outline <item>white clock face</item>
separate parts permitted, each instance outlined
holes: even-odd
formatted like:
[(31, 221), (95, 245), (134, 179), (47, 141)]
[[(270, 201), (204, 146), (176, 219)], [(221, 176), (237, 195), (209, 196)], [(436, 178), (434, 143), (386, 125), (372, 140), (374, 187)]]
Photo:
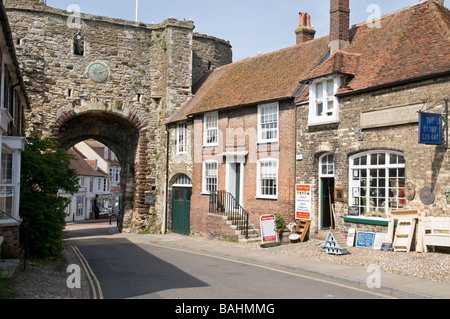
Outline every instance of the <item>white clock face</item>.
[(88, 70), (88, 74), (91, 80), (95, 82), (100, 83), (104, 82), (107, 80), (109, 76), (109, 72), (107, 67), (103, 64), (99, 62), (94, 62), (96, 63), (91, 64)]

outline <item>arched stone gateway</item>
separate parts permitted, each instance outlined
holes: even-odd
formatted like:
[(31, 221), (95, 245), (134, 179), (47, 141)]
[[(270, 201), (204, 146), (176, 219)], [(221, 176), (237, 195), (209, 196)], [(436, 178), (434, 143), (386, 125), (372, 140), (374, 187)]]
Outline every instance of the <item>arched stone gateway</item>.
[[(142, 177), (148, 175), (146, 168), (150, 167), (145, 156), (136, 158), (138, 148), (147, 149), (148, 145), (146, 138), (146, 130), (135, 115), (125, 116), (120, 112), (114, 112), (106, 110), (101, 105), (98, 109), (94, 108), (83, 111), (76, 109), (68, 113), (64, 113), (58, 118), (53, 127), (53, 135), (60, 143), (61, 147), (68, 149), (79, 142), (92, 138), (108, 146), (116, 155), (121, 165), (121, 176), (122, 206), (120, 210), (118, 226), (122, 231), (123, 225), (127, 228), (133, 226), (129, 223), (133, 220), (132, 211), (149, 211), (150, 205), (145, 205), (145, 191), (151, 191), (155, 184), (155, 179)], [(136, 167), (141, 168), (136, 175)]]
[(220, 39), (193, 33), (194, 22), (169, 19), (159, 24), (147, 24), (82, 14), (76, 11), (84, 8), (73, 8), (75, 13), (49, 7), (34, 0), (6, 0), (5, 5), (16, 46), (16, 51), (30, 99), (31, 109), (26, 115), (26, 133), (57, 137), (63, 147), (67, 149), (81, 141), (92, 138), (104, 144), (113, 150), (122, 166), (122, 183), (123, 203), (121, 213), (123, 228), (129, 231), (147, 229), (154, 231), (164, 231), (166, 196), (166, 156), (167, 134), (165, 124), (168, 117), (179, 109), (192, 96), (192, 87), (196, 80), (210, 68), (215, 68), (232, 62), (230, 44)]

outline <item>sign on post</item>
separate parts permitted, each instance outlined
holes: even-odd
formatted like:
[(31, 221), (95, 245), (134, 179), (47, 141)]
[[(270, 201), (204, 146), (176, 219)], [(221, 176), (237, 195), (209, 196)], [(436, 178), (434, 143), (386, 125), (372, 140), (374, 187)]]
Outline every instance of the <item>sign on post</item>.
[(311, 185), (307, 184), (296, 184), (295, 201), (295, 219), (302, 219), (311, 220), (311, 210), (312, 194)]
[(419, 144), (439, 145), (443, 144), (442, 143), (442, 118), (440, 114), (431, 113), (427, 113), (419, 112)]

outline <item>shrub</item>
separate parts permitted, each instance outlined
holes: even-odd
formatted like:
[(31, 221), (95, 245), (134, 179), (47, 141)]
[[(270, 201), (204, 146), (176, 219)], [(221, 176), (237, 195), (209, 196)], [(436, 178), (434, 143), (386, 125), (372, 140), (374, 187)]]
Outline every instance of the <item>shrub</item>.
[[(29, 231), (28, 249), (29, 254), (34, 257), (54, 259), (59, 257), (62, 249), (62, 239), (64, 224), (66, 201), (62, 198), (57, 196), (58, 190), (63, 190), (69, 193), (74, 193), (78, 191), (78, 183), (77, 172), (69, 167), (71, 156), (64, 150), (57, 147), (57, 143), (54, 139), (46, 138), (42, 139), (35, 137), (30, 137), (22, 155), (21, 195), (20, 202), (20, 213), (24, 224), (36, 231), (39, 235)], [(23, 241), (25, 236), (20, 235)]]

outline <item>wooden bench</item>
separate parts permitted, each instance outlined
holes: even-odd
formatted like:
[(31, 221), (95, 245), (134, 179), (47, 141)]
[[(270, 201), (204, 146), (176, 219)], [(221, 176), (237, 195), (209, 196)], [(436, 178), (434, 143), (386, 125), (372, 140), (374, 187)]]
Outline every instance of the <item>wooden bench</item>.
[(450, 217), (423, 217), (422, 222), (424, 249), (427, 253), (427, 246), (439, 246), (450, 247)]

